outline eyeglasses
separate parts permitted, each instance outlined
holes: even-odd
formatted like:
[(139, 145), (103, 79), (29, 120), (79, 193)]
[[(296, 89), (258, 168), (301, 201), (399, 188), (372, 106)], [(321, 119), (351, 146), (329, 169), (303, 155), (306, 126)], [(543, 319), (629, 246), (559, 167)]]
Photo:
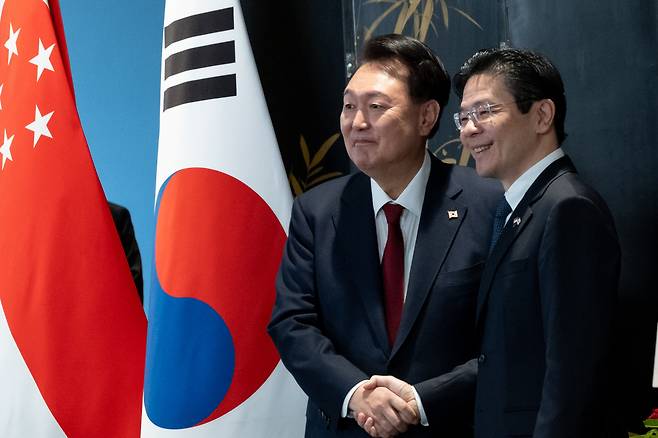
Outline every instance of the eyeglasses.
[(457, 130), (460, 131), (465, 127), (470, 119), (475, 124), (480, 124), (490, 119), (493, 114), (499, 111), (503, 104), (484, 103), (473, 107), (467, 111), (463, 111), (453, 114), (453, 117)]
[(458, 131), (462, 131), (468, 122), (469, 118), (474, 124), (481, 124), (491, 119), (492, 115), (500, 111), (504, 105), (514, 104), (518, 105), (527, 102), (532, 102), (537, 99), (528, 98), (530, 99), (523, 99), (505, 103), (485, 103), (475, 106), (468, 110), (459, 112), (453, 114), (453, 118)]

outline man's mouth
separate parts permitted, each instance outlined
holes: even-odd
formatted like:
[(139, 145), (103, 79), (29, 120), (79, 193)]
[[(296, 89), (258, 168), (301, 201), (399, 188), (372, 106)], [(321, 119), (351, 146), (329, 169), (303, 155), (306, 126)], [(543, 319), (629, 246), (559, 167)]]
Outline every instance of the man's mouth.
[(487, 145), (482, 145), (473, 147), (472, 150), (474, 154), (478, 154), (483, 152), (489, 149), (492, 145), (493, 144), (485, 144)]
[(374, 141), (369, 139), (357, 139), (359, 140), (354, 140), (352, 143), (354, 147), (369, 145), (374, 143)]

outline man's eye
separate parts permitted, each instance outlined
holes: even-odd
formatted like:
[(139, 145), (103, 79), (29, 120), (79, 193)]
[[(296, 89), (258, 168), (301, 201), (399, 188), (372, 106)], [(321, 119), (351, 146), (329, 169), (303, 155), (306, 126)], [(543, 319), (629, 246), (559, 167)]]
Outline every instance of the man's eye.
[(375, 110), (379, 110), (384, 108), (383, 105), (382, 105), (378, 103), (371, 103), (370, 106), (370, 108)]
[(346, 110), (350, 110), (354, 108), (354, 104), (348, 103), (344, 103), (343, 109)]
[(460, 114), (459, 116), (459, 120), (461, 124), (462, 125), (466, 125), (466, 122), (467, 124), (469, 118), (467, 114)]
[(478, 118), (482, 118), (485, 117), (490, 114), (489, 110), (488, 109), (484, 107), (480, 107), (475, 110), (475, 112)]

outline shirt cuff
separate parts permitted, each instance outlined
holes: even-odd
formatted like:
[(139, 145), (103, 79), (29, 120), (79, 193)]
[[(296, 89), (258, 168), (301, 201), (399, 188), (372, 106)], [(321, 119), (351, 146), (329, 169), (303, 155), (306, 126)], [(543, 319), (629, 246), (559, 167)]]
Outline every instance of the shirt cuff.
[(429, 425), (423, 406), (421, 399), (418, 393), (415, 388), (415, 387), (412, 386), (412, 388), (419, 411), (420, 417), (420, 424), (423, 426), (429, 426)]
[(352, 418), (353, 416), (351, 412), (348, 412), (349, 403), (354, 392), (363, 384), (369, 380), (362, 380), (352, 387), (350, 391), (347, 394), (342, 405), (341, 413), (341, 417), (344, 418)]

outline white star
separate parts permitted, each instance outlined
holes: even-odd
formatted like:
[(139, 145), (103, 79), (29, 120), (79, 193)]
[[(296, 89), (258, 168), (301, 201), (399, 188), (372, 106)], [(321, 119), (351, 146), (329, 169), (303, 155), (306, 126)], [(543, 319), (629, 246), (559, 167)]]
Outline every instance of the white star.
[(44, 115), (41, 114), (38, 106), (35, 106), (35, 120), (26, 126), (26, 128), (34, 133), (34, 140), (33, 147), (35, 147), (37, 143), (41, 136), (46, 136), (52, 139), (52, 135), (49, 130), (47, 125), (54, 112), (54, 110), (48, 114)]
[(48, 0), (43, 0), (45, 4), (49, 7), (49, 5)]
[(9, 65), (12, 55), (13, 54), (18, 56), (17, 41), (18, 37), (21, 29), (20, 28), (15, 32), (13, 31), (13, 27), (10, 22), (10, 34), (8, 39), (5, 43), (4, 47), (8, 49), (8, 63)]
[[(4, 84), (0, 84), (0, 97), (1, 97)], [(0, 100), (0, 110), (2, 110), (2, 104)]]
[(33, 58), (29, 62), (37, 66), (38, 67), (37, 74), (37, 82), (45, 69), (52, 71), (55, 71), (50, 60), (50, 57), (55, 44), (52, 44), (49, 48), (45, 49), (40, 38), (39, 41), (39, 53)]
[(4, 142), (0, 148), (0, 153), (2, 156), (2, 169), (4, 169), (5, 163), (7, 159), (13, 161), (10, 148), (14, 138), (14, 135), (8, 138), (7, 135), (6, 128), (4, 131)]

